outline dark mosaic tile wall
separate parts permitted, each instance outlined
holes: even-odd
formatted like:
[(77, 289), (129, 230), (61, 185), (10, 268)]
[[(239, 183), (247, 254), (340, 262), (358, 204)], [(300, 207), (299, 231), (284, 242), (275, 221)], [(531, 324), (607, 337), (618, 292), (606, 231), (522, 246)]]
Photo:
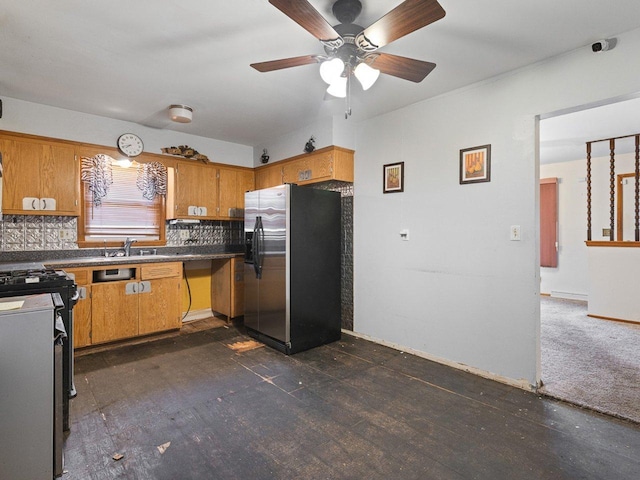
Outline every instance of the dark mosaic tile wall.
[(353, 331), (353, 183), (333, 181), (311, 185), (311, 187), (327, 190), (337, 191), (341, 193), (342, 220), (341, 270), (342, 274), (341, 282), (342, 294), (342, 328)]

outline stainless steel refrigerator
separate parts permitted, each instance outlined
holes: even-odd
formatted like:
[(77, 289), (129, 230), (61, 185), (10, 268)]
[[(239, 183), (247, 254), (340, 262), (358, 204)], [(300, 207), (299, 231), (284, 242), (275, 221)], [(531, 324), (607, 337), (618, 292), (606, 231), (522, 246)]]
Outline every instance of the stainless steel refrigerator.
[(244, 324), (249, 335), (287, 354), (291, 354), (340, 339), (341, 331), (341, 273), (340, 269), (341, 209), (339, 193), (289, 184), (245, 193), (245, 263), (244, 268), (245, 290), (245, 303)]

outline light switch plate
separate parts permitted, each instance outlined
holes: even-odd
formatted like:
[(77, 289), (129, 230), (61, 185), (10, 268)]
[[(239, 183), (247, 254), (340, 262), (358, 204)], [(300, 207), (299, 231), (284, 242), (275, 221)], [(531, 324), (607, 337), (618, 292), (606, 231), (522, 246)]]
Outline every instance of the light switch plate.
[(510, 240), (513, 241), (520, 241), (521, 239), (521, 229), (520, 225), (512, 225), (510, 228)]
[(399, 232), (401, 240), (406, 241), (410, 240), (409, 239), (409, 230), (407, 229), (403, 229)]

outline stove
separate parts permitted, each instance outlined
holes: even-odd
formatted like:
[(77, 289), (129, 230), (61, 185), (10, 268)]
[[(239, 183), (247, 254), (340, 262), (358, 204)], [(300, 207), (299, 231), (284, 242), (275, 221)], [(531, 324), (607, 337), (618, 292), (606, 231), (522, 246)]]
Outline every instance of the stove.
[(6, 288), (11, 290), (15, 286), (21, 286), (24, 290), (33, 289), (37, 289), (43, 285), (62, 285), (66, 284), (68, 277), (64, 271), (44, 268), (40, 269), (33, 269), (29, 268), (25, 269), (5, 270), (4, 266), (0, 265), (0, 292)]
[(62, 299), (64, 306), (61, 310), (62, 317), (67, 336), (63, 344), (63, 393), (67, 392), (63, 396), (63, 418), (64, 430), (69, 430), (69, 399), (76, 395), (73, 373), (73, 309), (79, 297), (74, 280), (63, 271), (47, 268), (39, 263), (19, 263), (15, 264), (0, 264), (0, 297), (7, 297), (40, 294), (45, 293), (58, 293)]

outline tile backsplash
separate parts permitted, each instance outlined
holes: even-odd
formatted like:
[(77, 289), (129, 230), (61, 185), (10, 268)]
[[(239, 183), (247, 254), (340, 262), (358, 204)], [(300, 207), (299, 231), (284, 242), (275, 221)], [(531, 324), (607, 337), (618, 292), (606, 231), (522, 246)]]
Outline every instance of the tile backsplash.
[(167, 224), (166, 229), (166, 236), (167, 246), (209, 245), (243, 245), (244, 226), (244, 222), (240, 221), (217, 221), (203, 220), (196, 224)]
[[(77, 249), (77, 218), (64, 216), (14, 215), (4, 215), (0, 224), (0, 252), (69, 250)], [(197, 224), (166, 224), (166, 243), (168, 247), (215, 245), (243, 245), (243, 221), (218, 221), (204, 220)]]
[(326, 190), (336, 191), (341, 194), (341, 227), (342, 231), (341, 252), (341, 302), (342, 328), (349, 330), (353, 330), (353, 203), (354, 187), (352, 183), (337, 181), (329, 181), (311, 185), (308, 187)]
[(12, 252), (19, 251), (54, 250), (65, 250), (77, 248), (77, 217), (28, 215), (3, 215), (0, 230), (0, 251)]
[[(0, 224), (0, 252), (35, 252), (77, 250), (77, 218), (62, 216), (14, 215), (4, 215)], [(203, 220), (196, 224), (174, 224), (166, 223), (166, 247), (205, 247), (220, 248), (224, 250), (243, 251), (244, 221), (221, 221)], [(348, 330), (353, 330), (353, 184), (344, 182), (333, 181), (314, 185), (311, 187), (340, 192), (342, 207), (341, 283), (342, 287), (342, 327)]]

